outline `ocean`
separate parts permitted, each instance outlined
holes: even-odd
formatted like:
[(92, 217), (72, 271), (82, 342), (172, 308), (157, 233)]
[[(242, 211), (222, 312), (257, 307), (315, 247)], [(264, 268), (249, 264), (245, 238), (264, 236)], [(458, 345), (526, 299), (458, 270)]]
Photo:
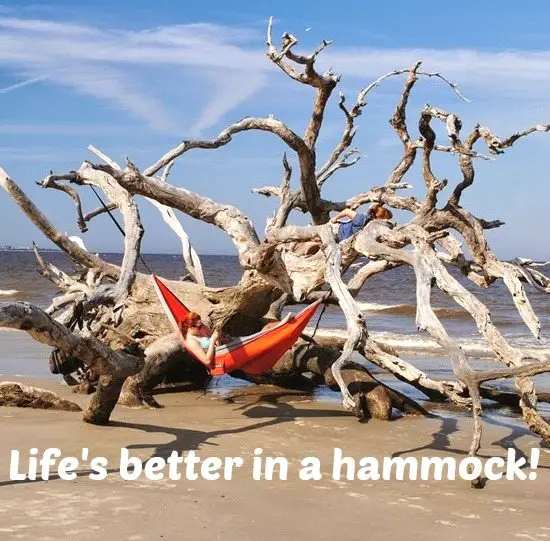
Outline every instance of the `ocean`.
[[(415, 326), (415, 278), (411, 269), (403, 267), (375, 276), (368, 280), (358, 297), (358, 301), (367, 319), (368, 329), (375, 337), (393, 345), (402, 351), (402, 357), (435, 378), (447, 379), (453, 377), (449, 359), (429, 338), (417, 332)], [(479, 288), (462, 277), (459, 272), (452, 269), (452, 273), (490, 309), (494, 323), (513, 345), (532, 348), (550, 348), (550, 297), (526, 285), (527, 292), (532, 305), (541, 320), (542, 337), (539, 341), (531, 335), (519, 316), (509, 293), (501, 280), (487, 289)], [(25, 300), (46, 308), (57, 289), (38, 273), (34, 253), (22, 251), (0, 251), (0, 301)], [(477, 368), (488, 368), (496, 365), (487, 357), (487, 349), (470, 315), (435, 287), (433, 293), (433, 306), (448, 332), (472, 355), (471, 364)], [(0, 376), (5, 377), (20, 375), (31, 377), (52, 377), (47, 370), (47, 347), (35, 344), (20, 333), (0, 332)], [(242, 274), (236, 256), (205, 255), (201, 257), (207, 285), (215, 287), (236, 284)], [(144, 259), (153, 272), (166, 278), (177, 279), (186, 273), (181, 256), (173, 254), (143, 254)], [(338, 306), (328, 306), (319, 327), (323, 331), (337, 332), (345, 330), (345, 320)], [(378, 378), (416, 399), (424, 399), (421, 393), (372, 367)], [(44, 258), (63, 269), (70, 270), (74, 267), (62, 252), (43, 252)], [(550, 375), (536, 376), (537, 385), (541, 390), (550, 391)], [(330, 400), (339, 400), (339, 394), (320, 388), (319, 397)], [(218, 390), (243, 384), (228, 378), (216, 386)], [(103, 259), (116, 263), (121, 261), (121, 254), (100, 254)], [(345, 279), (366, 261), (360, 259), (348, 272)], [(513, 382), (501, 382), (500, 386), (510, 387)], [(290, 307), (291, 312), (300, 307)]]

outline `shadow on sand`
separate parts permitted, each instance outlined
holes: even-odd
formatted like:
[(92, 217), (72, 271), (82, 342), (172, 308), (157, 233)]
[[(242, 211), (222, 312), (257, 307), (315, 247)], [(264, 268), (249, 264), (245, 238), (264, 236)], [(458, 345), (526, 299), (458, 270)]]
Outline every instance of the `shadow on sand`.
[[(259, 394), (254, 396), (254, 403), (241, 404), (236, 410), (242, 412), (243, 419), (267, 419), (255, 423), (231, 428), (209, 431), (195, 430), (175, 427), (123, 421), (112, 421), (105, 430), (122, 428), (136, 430), (150, 434), (160, 434), (171, 435), (174, 439), (164, 444), (150, 443), (129, 444), (122, 445), (130, 450), (153, 449), (149, 457), (161, 457), (166, 459), (175, 451), (181, 455), (184, 451), (199, 450), (203, 445), (217, 446), (216, 439), (221, 436), (244, 433), (284, 423), (291, 422), (299, 418), (340, 417), (350, 417), (349, 413), (337, 410), (299, 409), (290, 404), (281, 401), (297, 394), (289, 390), (288, 392), (266, 393)], [(47, 481), (41, 479), (16, 481), (17, 480), (0, 481), (0, 488), (12, 485), (55, 481), (61, 478), (57, 475), (51, 475)], [(77, 477), (88, 477), (92, 470), (87, 469), (77, 471)], [(107, 469), (108, 474), (117, 474), (121, 470), (117, 468)], [(271, 405), (267, 406), (260, 405), (266, 402)]]
[[(221, 436), (244, 433), (294, 421), (301, 418), (352, 417), (350, 413), (335, 409), (311, 409), (297, 408), (287, 400), (297, 398), (303, 398), (304, 394), (291, 391), (267, 391), (251, 395), (239, 394), (224, 398), (225, 402), (237, 406), (236, 411), (242, 412), (242, 419), (260, 420), (252, 424), (243, 424), (238, 427), (207, 431), (123, 421), (113, 421), (105, 430), (125, 428), (151, 434), (161, 434), (173, 436), (168, 443), (128, 443), (123, 446), (130, 450), (153, 449), (149, 457), (158, 457), (167, 458), (175, 451), (181, 455), (184, 451), (198, 450), (205, 446), (218, 446), (216, 440)], [(430, 449), (464, 456), (468, 454), (467, 450), (452, 446), (451, 436), (459, 431), (459, 419), (455, 417), (436, 417), (440, 422), (439, 429), (431, 434), (432, 439), (424, 445), (393, 452), (392, 457), (396, 457), (426, 451)], [(484, 423), (506, 428), (511, 430), (504, 437), (490, 443), (503, 449), (514, 448), (518, 457), (524, 457), (528, 463), (524, 466), (529, 468), (529, 458), (517, 445), (516, 441), (525, 436), (534, 437), (533, 433), (513, 422), (493, 417), (483, 417)], [(45, 482), (41, 479), (18, 481), (0, 481), (0, 488), (16, 484)], [(93, 471), (89, 470), (79, 470), (77, 477), (86, 477)], [(119, 468), (107, 470), (109, 474), (115, 474), (119, 472)], [(480, 454), (479, 458), (488, 458), (495, 455)], [(60, 477), (52, 475), (48, 481), (55, 481)], [(550, 469), (550, 466), (538, 465), (542, 469)], [(542, 441), (539, 446), (549, 448)], [(245, 403), (238, 403), (242, 398)]]
[[(459, 432), (458, 424), (460, 419), (454, 418), (440, 418), (440, 428), (436, 432), (432, 433), (432, 440), (425, 445), (406, 449), (392, 453), (392, 457), (397, 457), (431, 449), (464, 456), (468, 455), (468, 450), (452, 447), (450, 435)], [(495, 445), (506, 451), (510, 448), (515, 449), (517, 458), (523, 458), (527, 461), (523, 468), (530, 468), (529, 457), (517, 445), (517, 441), (521, 438), (525, 436), (537, 438), (532, 432), (512, 422), (508, 422), (504, 419), (492, 417), (483, 417), (483, 422), (491, 425), (510, 429), (509, 433), (497, 440), (491, 442), (491, 445)], [(479, 458), (489, 458), (496, 455), (489, 454), (478, 453)], [(542, 448), (549, 448), (548, 444), (541, 440), (539, 446)], [(550, 466), (540, 465), (536, 466), (540, 469), (550, 469)]]

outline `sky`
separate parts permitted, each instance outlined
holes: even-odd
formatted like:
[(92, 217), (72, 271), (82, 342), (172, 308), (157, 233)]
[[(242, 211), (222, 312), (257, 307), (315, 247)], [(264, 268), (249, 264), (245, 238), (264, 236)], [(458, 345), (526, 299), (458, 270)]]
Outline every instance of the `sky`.
[[(386, 72), (409, 67), (420, 59), (426, 71), (438, 71), (457, 84), (471, 102), (465, 103), (440, 80), (419, 81), (411, 99), (408, 115), (410, 134), (417, 135), (418, 114), (426, 102), (459, 115), (468, 131), (479, 122), (503, 137), (537, 123), (550, 123), (550, 35), (546, 29), (550, 16), (548, 1), (500, 2), (499, 6), (467, 0), (447, 11), (440, 2), (336, 2), (303, 0), (299, 2), (251, 1), (198, 2), (146, 1), (34, 2), (0, 3), (0, 164), (64, 233), (79, 234), (73, 204), (64, 194), (34, 184), (49, 173), (77, 169), (84, 159), (94, 159), (85, 148), (91, 143), (122, 164), (126, 156), (143, 170), (184, 138), (214, 138), (223, 128), (244, 117), (274, 115), (302, 134), (309, 118), (314, 90), (291, 80), (265, 58), (265, 37), (268, 18), (274, 16), (274, 39), (288, 30), (301, 40), (295, 50), (309, 53), (324, 39), (335, 40), (319, 57), (319, 67), (341, 74), (340, 88), (352, 104), (359, 90)], [(491, 246), (501, 258), (524, 257), (550, 260), (549, 164), (550, 134), (535, 134), (492, 161), (476, 161), (476, 181), (463, 195), (463, 205), (485, 220), (502, 219), (506, 225), (487, 234)], [(252, 188), (281, 183), (284, 144), (268, 133), (250, 132), (237, 135), (229, 145), (214, 151), (198, 150), (187, 153), (173, 168), (171, 182), (223, 203), (235, 205), (252, 219), (260, 235), (278, 202), (251, 193)], [(404, 81), (397, 78), (384, 83), (370, 94), (367, 107), (357, 121), (358, 133), (355, 143), (363, 155), (360, 163), (333, 176), (323, 188), (324, 197), (340, 200), (383, 183), (402, 152), (400, 143), (388, 124)], [(0, 245), (28, 246), (34, 240), (42, 247), (52, 247), (2, 190), (0, 194)], [(178, 253), (180, 241), (163, 223), (157, 210), (144, 200), (138, 200), (146, 232), (141, 249), (146, 253)], [(181, 221), (199, 254), (232, 254), (236, 252), (226, 235), (216, 228), (180, 214)], [(94, 252), (120, 251), (123, 242), (107, 216), (93, 220), (83, 242)], [(329, 103), (316, 157), (321, 164), (339, 140), (344, 124), (336, 92)], [(443, 198), (461, 178), (454, 156), (442, 155), (434, 159), (435, 174), (450, 181)], [(419, 168), (412, 168), (405, 180), (414, 186), (410, 193), (421, 197), (424, 187)], [(98, 207), (92, 192), (81, 193), (86, 211)], [(439, 143), (447, 144), (443, 127), (436, 124)], [(291, 214), (292, 223), (307, 223), (300, 213)], [(288, 155), (295, 172), (292, 185), (297, 188), (296, 160)]]

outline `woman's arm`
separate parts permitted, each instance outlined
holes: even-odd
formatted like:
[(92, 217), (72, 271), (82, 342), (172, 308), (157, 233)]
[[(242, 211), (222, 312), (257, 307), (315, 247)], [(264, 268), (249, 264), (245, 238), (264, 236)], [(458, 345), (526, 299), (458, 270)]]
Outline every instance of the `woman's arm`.
[(218, 344), (218, 331), (214, 331), (210, 339), (210, 343), (207, 351), (205, 352), (197, 341), (192, 339), (186, 338), (184, 343), (184, 347), (203, 364), (209, 369), (214, 363), (216, 348)]
[(340, 219), (346, 217), (352, 220), (354, 219), (357, 214), (357, 212), (349, 208), (346, 208), (335, 215), (331, 220), (331, 222), (336, 222)]

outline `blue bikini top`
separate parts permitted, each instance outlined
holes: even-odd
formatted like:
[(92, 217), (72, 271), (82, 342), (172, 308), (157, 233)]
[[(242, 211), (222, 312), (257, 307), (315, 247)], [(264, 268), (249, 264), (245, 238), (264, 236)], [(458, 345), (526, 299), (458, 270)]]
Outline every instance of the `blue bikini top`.
[(209, 347), (211, 342), (211, 338), (209, 337), (202, 337), (192, 336), (194, 339), (198, 341), (202, 349), (206, 351)]

